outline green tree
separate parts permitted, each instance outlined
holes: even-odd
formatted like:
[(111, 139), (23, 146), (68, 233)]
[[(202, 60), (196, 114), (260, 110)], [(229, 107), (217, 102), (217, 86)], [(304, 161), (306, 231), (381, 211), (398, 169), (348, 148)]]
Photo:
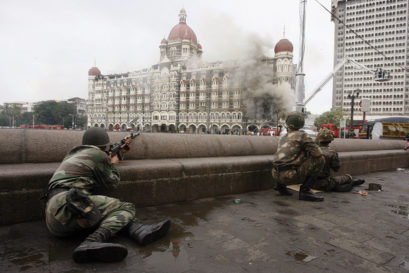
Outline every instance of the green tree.
[(80, 115), (76, 117), (76, 128), (78, 129), (82, 128), (80, 129), (85, 129), (87, 125), (87, 117), (85, 116)]
[(47, 101), (43, 101), (38, 104), (34, 107), (34, 112), (36, 119), (36, 124), (40, 123), (45, 124), (51, 125), (64, 124), (65, 127), (71, 127), (72, 121), (72, 116), (76, 114), (75, 111), (75, 106), (66, 102)]
[(0, 126), (8, 126), (12, 125), (10, 123), (10, 118), (5, 111), (1, 111), (3, 112), (0, 112)]
[(340, 126), (340, 120), (343, 120), (346, 115), (346, 113), (341, 109), (343, 108), (337, 108), (337, 109), (330, 111), (325, 112), (315, 119), (314, 124), (317, 128), (318, 127), (322, 124), (335, 124), (338, 126)]
[(33, 121), (33, 114), (35, 113), (31, 112), (26, 112), (22, 114), (19, 120), (19, 125), (23, 124), (30, 125), (28, 126), (32, 125)]
[(19, 126), (19, 120), (21, 116), (22, 112), (21, 106), (14, 104), (10, 107), (10, 113), (12, 118), (12, 122), (13, 122), (12, 126)]

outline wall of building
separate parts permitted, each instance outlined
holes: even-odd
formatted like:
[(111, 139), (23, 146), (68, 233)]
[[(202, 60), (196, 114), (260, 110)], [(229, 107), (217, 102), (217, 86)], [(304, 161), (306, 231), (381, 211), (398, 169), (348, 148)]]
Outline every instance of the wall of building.
[[(343, 21), (346, 25), (334, 20), (334, 32), (335, 50), (334, 63), (338, 63), (348, 56), (373, 71), (380, 68), (390, 71), (392, 79), (386, 82), (374, 82), (374, 74), (352, 65), (345, 65), (343, 69), (335, 75), (333, 83), (333, 108), (342, 107), (347, 113), (351, 109), (351, 100), (347, 97), (350, 92), (357, 89), (361, 90), (358, 100), (367, 99), (371, 100), (371, 110), (367, 114), (367, 118), (374, 118), (403, 115), (409, 115), (409, 72), (407, 68), (409, 64), (409, 45), (408, 4), (407, 0), (366, 1), (362, 0), (353, 0), (349, 1), (338, 1), (338, 6), (333, 9), (339, 19)], [(379, 54), (361, 39), (349, 30), (353, 30), (386, 56)], [(358, 102), (354, 110), (357, 116), (363, 116)]]

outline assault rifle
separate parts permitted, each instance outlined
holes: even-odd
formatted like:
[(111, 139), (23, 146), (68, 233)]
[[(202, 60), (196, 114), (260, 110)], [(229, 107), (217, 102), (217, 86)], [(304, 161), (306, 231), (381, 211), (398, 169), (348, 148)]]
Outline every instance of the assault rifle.
[(127, 151), (130, 149), (129, 145), (132, 141), (134, 139), (139, 135), (140, 135), (140, 132), (133, 133), (133, 131), (130, 136), (127, 136), (118, 142), (111, 145), (107, 153), (110, 154), (115, 154), (117, 155), (119, 160), (123, 160), (123, 156), (121, 152), (123, 150)]

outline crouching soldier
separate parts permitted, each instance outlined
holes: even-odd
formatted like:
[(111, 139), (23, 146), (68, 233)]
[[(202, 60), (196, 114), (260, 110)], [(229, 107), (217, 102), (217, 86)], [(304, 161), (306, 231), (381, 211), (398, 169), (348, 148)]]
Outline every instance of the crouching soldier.
[(325, 163), (323, 155), (317, 144), (301, 129), (304, 125), (304, 118), (302, 114), (297, 112), (291, 112), (286, 119), (287, 129), (288, 133), (280, 138), (277, 151), (274, 155), (273, 167), (272, 172), (273, 180), (276, 185), (276, 189), (280, 195), (293, 195), (285, 186), (295, 184), (300, 184), (299, 200), (312, 201), (324, 201), (323, 197), (313, 193), (311, 189), (316, 181), (317, 177)]
[(340, 161), (338, 157), (338, 153), (333, 149), (328, 146), (334, 139), (334, 133), (326, 128), (322, 128), (318, 134), (315, 141), (320, 147), (325, 157), (325, 163), (324, 167), (318, 177), (317, 181), (313, 187), (315, 189), (325, 191), (329, 191), (346, 192), (352, 190), (353, 186), (364, 184), (365, 180), (361, 179), (353, 179), (351, 175), (347, 174), (339, 176), (331, 177), (329, 172), (332, 170), (336, 172), (340, 169)]
[[(141, 245), (145, 245), (164, 236), (170, 227), (170, 221), (166, 220), (154, 225), (144, 225), (138, 222), (135, 217), (135, 208), (133, 204), (102, 195), (95, 195), (96, 190), (111, 190), (119, 186), (120, 176), (117, 166), (119, 160), (116, 154), (108, 154), (104, 151), (110, 144), (109, 136), (104, 129), (94, 127), (89, 129), (84, 133), (81, 146), (74, 147), (65, 157), (63, 161), (52, 177), (48, 184), (46, 198), (47, 202), (45, 211), (47, 227), (53, 235), (58, 236), (78, 235), (86, 232), (89, 236), (73, 251), (73, 259), (77, 262), (91, 262), (95, 261), (110, 262), (120, 261), (126, 257), (127, 253), (126, 247), (120, 244), (108, 242), (111, 237), (120, 231), (127, 235)], [(130, 138), (125, 141), (123, 153), (129, 148)]]

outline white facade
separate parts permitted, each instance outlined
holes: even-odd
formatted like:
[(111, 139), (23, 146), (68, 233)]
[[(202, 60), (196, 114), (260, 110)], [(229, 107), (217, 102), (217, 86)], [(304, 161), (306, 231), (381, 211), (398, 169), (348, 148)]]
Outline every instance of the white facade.
[(335, 65), (348, 57), (374, 71), (379, 68), (390, 70), (391, 81), (379, 82), (373, 81), (373, 73), (349, 64), (345, 65), (334, 77), (332, 105), (333, 109), (342, 107), (348, 114), (351, 109), (351, 100), (347, 98), (350, 92), (357, 89), (361, 90), (359, 96), (355, 101), (354, 111), (358, 119), (362, 114), (359, 104), (362, 98), (371, 100), (370, 111), (366, 113), (369, 119), (384, 117), (405, 115), (409, 115), (409, 38), (408, 33), (409, 29), (408, 0), (339, 0), (333, 2), (333, 10), (338, 18), (344, 22), (351, 29), (355, 31), (378, 50), (384, 53), (386, 57), (380, 54), (335, 19), (333, 20), (335, 25), (334, 61)]
[[(206, 63), (201, 61), (202, 49), (193, 31), (186, 23), (186, 12), (182, 9), (179, 15), (179, 24), (173, 27), (167, 39), (163, 39), (159, 45), (160, 53), (159, 63), (143, 70), (120, 74), (103, 75), (98, 68), (94, 67), (89, 70), (88, 85), (89, 95), (87, 104), (88, 116), (88, 126), (96, 126), (122, 130), (132, 127), (154, 132), (218, 133), (242, 133), (250, 127), (260, 129), (267, 121), (265, 117), (255, 115), (251, 117), (247, 115), (245, 101), (249, 99), (249, 92), (239, 85), (236, 73), (239, 66), (237, 62), (222, 62)], [(275, 73), (270, 82), (277, 84), (286, 82), (294, 86), (294, 65), (292, 61), (292, 45), (287, 39), (281, 39), (286, 41), (276, 52), (275, 57), (266, 58), (259, 62), (267, 65)], [(291, 51), (286, 52), (289, 43), (291, 47)]]

